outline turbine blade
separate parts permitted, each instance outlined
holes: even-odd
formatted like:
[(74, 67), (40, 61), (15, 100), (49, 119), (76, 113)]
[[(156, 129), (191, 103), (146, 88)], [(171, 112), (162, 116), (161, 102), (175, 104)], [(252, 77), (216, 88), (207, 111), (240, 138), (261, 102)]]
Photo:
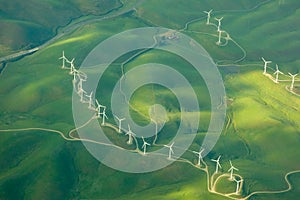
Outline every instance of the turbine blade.
[(221, 163), (217, 163), (217, 165), (221, 168), (223, 167), (219, 164)]

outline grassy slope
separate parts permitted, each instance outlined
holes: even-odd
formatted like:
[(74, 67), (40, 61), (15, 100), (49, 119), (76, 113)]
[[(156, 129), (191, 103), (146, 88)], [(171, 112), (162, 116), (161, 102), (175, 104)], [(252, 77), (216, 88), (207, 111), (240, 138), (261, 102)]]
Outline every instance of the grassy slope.
[[(163, 1), (155, 0), (147, 0), (142, 6), (138, 8), (138, 15), (147, 20), (149, 20), (154, 24), (167, 27), (176, 29), (184, 27), (183, 25), (187, 22), (193, 19), (201, 17), (205, 17), (205, 14), (201, 11), (208, 10), (214, 8), (215, 11), (223, 10), (246, 9), (251, 8), (259, 2), (263, 2), (258, 0), (252, 1), (248, 0), (241, 2), (234, 2), (227, 0), (226, 2), (220, 0), (214, 1), (202, 0), (204, 1), (191, 0), (193, 1), (167, 0)], [(191, 10), (191, 5), (194, 7)], [(171, 9), (164, 9), (166, 8), (173, 8)]]
[(80, 0), (70, 1), (72, 0), (64, 1), (53, 0), (49, 1), (40, 1), (36, 0), (22, 1), (23, 0), (10, 1), (0, 0), (0, 24), (1, 28), (0, 37), (1, 44), (0, 45), (0, 56), (6, 55), (17, 50), (36, 46), (54, 35), (57, 28), (65, 25), (73, 19), (80, 17), (80, 16), (89, 14), (98, 15), (105, 13), (121, 5), (118, 0), (100, 0), (102, 1), (90, 0), (84, 1)]
[[(113, 197), (138, 199), (142, 196), (155, 199), (163, 196), (167, 199), (192, 199), (196, 196), (206, 199), (223, 199), (213, 195), (209, 195), (205, 189), (206, 185), (204, 175), (184, 164), (176, 164), (163, 170), (154, 173), (142, 175), (132, 175), (114, 171), (100, 164), (87, 154), (80, 144), (65, 144), (57, 135), (31, 132), (30, 134), (43, 135), (34, 137), (27, 134), (18, 134), (7, 136), (1, 136), (1, 146), (5, 147), (2, 154), (6, 155), (14, 151), (14, 159), (2, 165), (12, 170), (1, 170), (0, 180), (1, 188), (0, 195), (7, 198), (28, 197), (44, 197), (50, 194), (55, 195), (59, 198), (66, 198), (70, 195), (79, 195), (83, 198), (109, 198)], [(246, 179), (247, 183), (244, 191), (250, 191), (268, 189), (278, 189), (286, 187), (283, 178), (284, 172), (297, 167), (299, 156), (295, 148), (285, 148), (299, 145), (299, 122), (296, 109), (299, 109), (299, 99), (287, 93), (284, 88), (284, 84), (277, 86), (250, 66), (249, 70), (242, 70), (241, 75), (225, 77), (229, 96), (235, 99), (234, 104), (229, 108), (234, 120), (226, 135), (222, 137), (210, 157), (214, 157), (217, 153), (222, 153), (224, 160), (233, 159), (235, 164), (240, 168), (240, 172)], [(69, 95), (71, 90), (70, 83), (71, 77), (57, 67), (60, 63), (56, 58), (60, 56), (60, 52), (64, 49), (69, 57), (76, 57), (78, 65), (94, 44), (111, 34), (120, 31), (121, 24), (126, 22), (127, 28), (143, 25), (135, 21), (125, 18), (120, 20), (88, 25), (48, 48), (18, 62), (9, 65), (5, 72), (1, 77), (0, 93), (2, 97), (0, 101), (1, 117), (1, 128), (38, 126), (55, 128), (66, 131), (72, 127), (69, 104), (70, 100)], [(230, 50), (237, 51), (235, 47), (226, 47), (215, 53), (216, 45), (207, 43), (206, 47), (215, 59), (231, 58), (236, 55), (230, 55)], [(274, 199), (283, 197), (287, 198), (295, 196), (300, 192), (296, 189), (285, 195), (271, 196)], [(21, 185), (13, 190), (7, 190), (23, 180), (30, 180), (30, 186)], [(285, 70), (292, 67), (289, 62), (298, 62), (295, 58), (286, 63), (282, 61)], [(243, 29), (234, 30), (228, 27), (229, 32), (238, 36)], [(260, 24), (257, 28), (257, 39), (265, 28)], [(298, 175), (292, 178), (295, 186), (299, 185)], [(250, 38), (256, 31), (247, 36), (249, 41), (243, 45), (253, 44)], [(61, 195), (59, 188), (65, 188), (69, 193)], [(65, 169), (58, 165), (62, 159), (66, 162)], [(17, 139), (18, 148), (8, 145)], [(287, 41), (292, 40), (292, 35), (287, 34), (279, 37), (288, 37)], [(199, 35), (197, 39), (204, 42), (207, 37)], [(204, 135), (199, 135), (196, 142), (200, 142)], [(293, 18), (297, 16), (295, 11), (288, 18)], [(287, 44), (281, 51), (291, 49)], [(258, 57), (254, 55), (248, 58), (251, 61)], [(142, 63), (148, 60), (136, 60), (136, 63)], [(32, 168), (32, 161), (37, 164), (36, 168)], [(264, 199), (269, 196), (262, 195), (257, 197)], [(240, 8), (250, 6), (240, 5), (234, 5)], [(278, 166), (271, 166), (272, 162), (276, 162)], [(53, 152), (53, 145), (59, 150)], [(22, 95), (22, 103), (17, 99)], [(57, 177), (63, 177), (62, 181), (58, 181)], [(241, 14), (229, 14), (233, 17)], [(259, 9), (256, 14), (263, 13)], [(268, 171), (260, 170), (268, 167)], [(119, 188), (112, 192), (111, 188)], [(200, 8), (192, 11), (197, 13)], [(251, 51), (255, 52), (254, 44)], [(163, 21), (164, 15), (158, 22)], [(27, 144), (32, 148), (26, 149)], [(75, 166), (76, 174), (72, 171)], [(46, 181), (50, 185), (43, 185)], [(38, 191), (33, 194), (29, 191)], [(183, 26), (182, 22), (177, 26)], [(275, 2), (270, 5), (275, 6)], [(269, 42), (266, 46), (273, 43)], [(278, 157), (282, 158), (279, 162)]]
[[(73, 127), (71, 109), (71, 92), (72, 88), (71, 83), (72, 77), (68, 75), (68, 72), (60, 69), (61, 62), (58, 59), (64, 49), (68, 57), (77, 57), (76, 64), (82, 61), (84, 55), (97, 43), (110, 35), (111, 33), (120, 32), (122, 28), (121, 24), (127, 23), (127, 27), (136, 27), (140, 23), (123, 17), (123, 19), (112, 22), (108, 21), (99, 25), (94, 24), (85, 26), (77, 32), (67, 38), (62, 39), (63, 42), (59, 42), (34, 55), (8, 65), (5, 71), (1, 76), (0, 94), (6, 98), (1, 98), (1, 129), (16, 127), (42, 127), (56, 129), (66, 132)], [(24, 158), (27, 152), (27, 157), (38, 157), (35, 162), (42, 165), (34, 174), (29, 167), (23, 174), (32, 174), (32, 178), (30, 187), (21, 187), (19, 192), (15, 191), (7, 194), (6, 189), (0, 194), (4, 198), (8, 198), (17, 195), (33, 198), (36, 195), (40, 195), (49, 196), (53, 193), (58, 193), (57, 186), (53, 185), (58, 180), (50, 180), (59, 174), (66, 173), (55, 166), (61, 162), (59, 161), (47, 162), (48, 152), (51, 153), (54, 146), (64, 152), (65, 147), (63, 140), (58, 136), (54, 136), (53, 133), (49, 136), (45, 136), (43, 144), (52, 140), (55, 145), (44, 145), (43, 151), (26, 152), (25, 150), (23, 155), (22, 147), (34, 142), (20, 137), (19, 147), (7, 146), (19, 137), (19, 133), (8, 136), (9, 140), (1, 140), (1, 145), (7, 147), (6, 152), (12, 151), (21, 157), (13, 159), (7, 164), (1, 166), (9, 165), (12, 168), (8, 171), (1, 170), (1, 175), (10, 177), (7, 179), (1, 179), (1, 188), (7, 188), (7, 181), (12, 179), (10, 172), (14, 171), (16, 167), (20, 169), (27, 167), (21, 162), (18, 166), (11, 165), (19, 159)], [(57, 158), (64, 160), (73, 167), (73, 163), (68, 161), (68, 159), (74, 157), (66, 153)], [(76, 157), (78, 163), (88, 155), (80, 145), (79, 152), (82, 151), (82, 156)], [(16, 180), (11, 182), (12, 185), (17, 183), (24, 176), (19, 173), (15, 173)], [(71, 186), (65, 190), (67, 197), (71, 192), (70, 187), (76, 183), (76, 180), (70, 180)], [(39, 185), (44, 182), (49, 182), (48, 190), (41, 189)], [(41, 194), (29, 193), (23, 194), (31, 188), (36, 191), (41, 191)], [(87, 40), (85, 34), (94, 35)], [(94, 174), (90, 174), (89, 181), (93, 178)], [(30, 132), (29, 135), (35, 135), (35, 132)], [(76, 147), (70, 148), (76, 152)], [(72, 40), (72, 38), (77, 38), (77, 40)], [(54, 158), (58, 157), (55, 153)], [(40, 134), (48, 135), (41, 132)], [(20, 96), (22, 102), (20, 104)], [(81, 187), (85, 188), (85, 184)], [(9, 75), (14, 74), (14, 76)]]
[[(297, 52), (299, 49), (299, 21), (295, 19), (299, 18), (300, 12), (300, 4), (296, 1), (286, 1), (284, 5), (278, 5), (278, 1), (275, 1), (264, 5), (254, 12), (233, 14), (225, 15), (224, 22), (224, 29), (230, 32), (234, 38), (237, 38), (241, 45), (247, 49), (247, 59), (252, 61), (258, 59), (262, 56), (264, 56), (279, 64), (295, 63), (298, 58)], [(250, 42), (254, 40), (257, 42)]]
[[(300, 107), (300, 102), (298, 98), (288, 93), (284, 88), (286, 84), (277, 85), (267, 78), (262, 75), (260, 71), (250, 71), (234, 77), (228, 77), (227, 86), (231, 89), (227, 92), (235, 99), (229, 111), (233, 114), (232, 128), (231, 131), (241, 137), (250, 150), (249, 154), (244, 157), (245, 163), (238, 164), (243, 168), (242, 175), (247, 179), (249, 185), (244, 189), (248, 191), (267, 190), (272, 190), (285, 188), (286, 184), (283, 180), (283, 176), (287, 171), (298, 169), (299, 165), (299, 152), (294, 149), (300, 143), (299, 126), (299, 118), (298, 111)], [(297, 182), (295, 182), (295, 187), (297, 187)], [(262, 170), (268, 167), (268, 170)]]

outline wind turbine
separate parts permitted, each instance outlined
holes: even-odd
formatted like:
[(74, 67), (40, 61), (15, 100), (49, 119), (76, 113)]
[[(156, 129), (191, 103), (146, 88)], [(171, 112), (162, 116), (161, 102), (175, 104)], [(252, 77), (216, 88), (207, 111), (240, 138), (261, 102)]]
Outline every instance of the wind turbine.
[(84, 103), (84, 99), (83, 98), (85, 94), (86, 96), (86, 91), (83, 90), (83, 88), (79, 88), (77, 93), (80, 97), (80, 102)]
[(204, 150), (205, 149), (201, 149), (200, 152), (193, 151), (193, 153), (197, 154), (198, 156), (198, 161), (197, 165), (200, 166), (201, 166), (201, 162), (203, 159), (202, 154)]
[(284, 73), (280, 71), (277, 64), (276, 65), (276, 70), (274, 74), (276, 74), (275, 83), (278, 83), (278, 78), (279, 74), (283, 74)]
[(102, 124), (100, 125), (104, 126), (105, 124), (105, 118), (108, 119), (107, 114), (106, 116), (105, 108), (102, 113), (99, 114), (102, 114)]
[(232, 179), (237, 183), (236, 188), (236, 192), (234, 193), (238, 194), (240, 189), (241, 184), (243, 181), (243, 179), (238, 180), (234, 178)]
[(217, 30), (218, 32), (222, 30), (220, 30), (221, 24), (221, 20), (222, 22), (223, 17), (219, 18), (215, 18), (215, 20), (219, 21), (218, 22)]
[(114, 115), (115, 117), (118, 121), (118, 132), (121, 133), (121, 124), (124, 119), (125, 121), (125, 118), (119, 118), (118, 116)]
[(150, 144), (145, 141), (144, 137), (142, 137), (143, 143), (142, 147), (143, 149), (143, 154), (145, 155), (146, 154), (146, 150), (147, 146), (150, 146)]
[(130, 144), (128, 145), (132, 144), (133, 137), (136, 136), (131, 130), (129, 123), (128, 125), (128, 132), (124, 135), (128, 135), (129, 139), (128, 138), (127, 144)]
[(75, 58), (74, 58), (70, 61), (67, 60), (67, 61), (70, 65), (70, 70), (69, 74), (73, 75), (74, 71), (75, 68), (74, 63)]
[(78, 72), (75, 68), (73, 74), (73, 81), (72, 79), (73, 86), (76, 90), (76, 86), (77, 78), (78, 76), (80, 80), (80, 78)]
[(79, 77), (78, 86), (77, 85), (79, 91), (81, 87), (82, 89), (83, 87), (83, 81), (87, 81), (86, 80), (81, 78), (82, 77)]
[(213, 10), (212, 9), (209, 11), (202, 11), (207, 14), (207, 20), (206, 24), (209, 25), (210, 23), (211, 14)]
[(212, 159), (211, 160), (211, 161), (216, 162), (216, 168), (215, 173), (218, 173), (219, 168), (222, 168), (220, 164), (220, 161), (221, 155), (216, 159), (218, 160)]
[(92, 99), (93, 91), (91, 91), (90, 95), (85, 95), (89, 100), (88, 99), (89, 106), (88, 107), (89, 109), (93, 109), (92, 104)]
[(294, 88), (295, 77), (299, 74), (294, 74), (294, 75), (290, 73), (288, 73), (292, 78), (292, 80), (290, 88), (291, 92)]
[(231, 166), (229, 170), (227, 171), (230, 172), (230, 180), (233, 180), (233, 174), (234, 170), (239, 171), (238, 169), (233, 166), (231, 160), (228, 162), (230, 162), (230, 166)]
[(271, 61), (266, 61), (262, 56), (262, 59), (264, 63), (264, 70), (263, 74), (266, 74), (267, 72), (267, 65), (273, 62)]
[(65, 62), (67, 61), (68, 63), (68, 59), (65, 57), (64, 50), (62, 53), (62, 57), (59, 58), (60, 61), (62, 58), (63, 63), (61, 67), (63, 70), (65, 67)]
[(221, 40), (222, 32), (225, 32), (221, 30), (218, 30), (218, 34), (219, 32), (218, 37), (218, 42), (217, 40), (216, 44), (219, 45), (221, 44)]
[(290, 88), (291, 92), (294, 88), (295, 78), (298, 74), (294, 74), (294, 75), (289, 72), (289, 74), (292, 78), (292, 82)]
[(171, 160), (171, 155), (174, 154), (173, 148), (174, 142), (170, 145), (163, 145), (168, 148), (169, 148), (169, 152), (168, 159)]
[(104, 112), (106, 110), (106, 106), (104, 106), (100, 104), (99, 103), (97, 99), (96, 100), (97, 108), (96, 106), (95, 110), (97, 113), (97, 114), (98, 119), (101, 115), (102, 113), (101, 110), (102, 107)]

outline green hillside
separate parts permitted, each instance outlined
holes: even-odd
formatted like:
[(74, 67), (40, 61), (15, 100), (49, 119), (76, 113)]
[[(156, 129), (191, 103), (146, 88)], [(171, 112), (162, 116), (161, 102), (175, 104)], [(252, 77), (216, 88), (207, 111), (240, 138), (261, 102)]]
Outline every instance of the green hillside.
[(0, 37), (0, 56), (6, 55), (20, 49), (28, 49), (39, 45), (52, 37), (56, 34), (58, 28), (66, 25), (71, 22), (71, 20), (87, 15), (101, 15), (121, 6), (120, 2), (116, 0), (88, 0), (84, 1), (80, 0), (56, 1), (58, 0), (44, 1), (32, 0), (26, 1), (18, 0), (10, 1), (0, 0), (0, 24), (1, 28)]

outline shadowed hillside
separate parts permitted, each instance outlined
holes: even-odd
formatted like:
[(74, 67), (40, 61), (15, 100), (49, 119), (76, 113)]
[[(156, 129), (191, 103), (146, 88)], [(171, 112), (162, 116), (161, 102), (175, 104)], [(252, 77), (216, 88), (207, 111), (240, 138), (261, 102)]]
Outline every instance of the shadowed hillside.
[(115, 8), (121, 6), (118, 0), (70, 0), (64, 1), (54, 0), (48, 1), (30, 0), (26, 1), (20, 0), (8, 1), (4, 0), (0, 0), (0, 25), (1, 29), (0, 34), (0, 56), (21, 49), (27, 49), (31, 47), (37, 46), (37, 45), (53, 36), (59, 26), (63, 26), (70, 22), (71, 20), (84, 15), (99, 15), (104, 14)]

